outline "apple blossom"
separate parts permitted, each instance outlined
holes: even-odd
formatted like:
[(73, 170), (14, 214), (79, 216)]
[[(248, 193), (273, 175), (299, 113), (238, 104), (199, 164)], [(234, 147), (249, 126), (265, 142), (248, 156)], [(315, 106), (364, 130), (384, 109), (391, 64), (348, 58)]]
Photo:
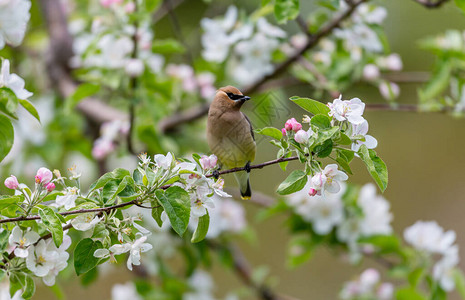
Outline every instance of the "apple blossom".
[(12, 189), (17, 189), (19, 185), (19, 183), (17, 179), (14, 175), (11, 175), (11, 176), (5, 179), (4, 184), (7, 188)]
[(57, 258), (57, 253), (53, 251), (48, 251), (46, 241), (41, 239), (35, 247), (30, 247), (28, 251), (29, 251), (26, 261), (27, 268), (37, 276), (42, 277), (46, 276), (54, 266), (54, 262)]
[(362, 209), (363, 217), (360, 222), (360, 230), (362, 235), (367, 236), (381, 234), (392, 234), (392, 228), (390, 224), (393, 217), (389, 210), (390, 210), (390, 203), (380, 195), (377, 195), (375, 185), (370, 183), (363, 186), (360, 191), (357, 202), (358, 206)]
[(14, 248), (14, 253), (17, 257), (26, 258), (29, 252), (28, 252), (27, 248), (31, 247), (34, 248), (33, 246), (40, 238), (39, 234), (33, 231), (29, 231), (24, 233), (18, 226), (15, 226), (12, 231), (9, 237), (9, 245)]
[(142, 299), (138, 293), (136, 287), (133, 282), (127, 282), (123, 284), (117, 284), (113, 285), (111, 292), (111, 300), (142, 300)]
[(40, 184), (44, 184), (45, 185), (51, 181), (53, 177), (53, 173), (48, 169), (44, 167), (41, 167), (37, 172), (35, 178), (35, 182)]
[(353, 124), (357, 125), (361, 124), (365, 120), (362, 116), (364, 111), (365, 105), (359, 98), (354, 98), (350, 100), (342, 100), (342, 94), (340, 97), (332, 102), (334, 103), (328, 103), (328, 106), (330, 109), (329, 115), (333, 117), (338, 121), (347, 121)]
[(444, 254), (452, 245), (455, 241), (456, 237), (456, 233), (451, 230), (444, 232), (443, 228), (438, 225), (435, 221), (419, 221), (404, 230), (404, 239), (416, 249), (432, 253), (439, 253)]
[[(25, 83), (23, 79), (14, 73), (10, 74), (10, 63), (8, 59), (3, 59), (0, 75), (0, 88), (3, 87), (9, 88), (16, 96), (16, 97), (20, 99), (25, 100), (32, 96), (33, 94), (25, 89)], [(0, 36), (0, 43), (1, 41), (1, 34)], [(22, 1), (20, 0), (13, 0), (16, 1)], [(0, 5), (1, 8), (1, 2)], [(1, 31), (1, 26), (0, 29)]]
[(0, 49), (4, 49), (5, 43), (7, 43), (13, 46), (19, 46), (23, 40), (27, 26), (30, 16), (31, 1), (27, 0), (5, 0), (0, 2)]
[(61, 195), (56, 197), (56, 202), (59, 207), (63, 205), (65, 209), (68, 210), (76, 206), (75, 202), (78, 197), (79, 193), (79, 189), (75, 187), (68, 187), (65, 195)]
[(127, 243), (118, 245), (118, 244), (111, 246), (109, 250), (116, 255), (122, 254), (128, 252), (129, 252), (129, 255), (127, 263), (127, 268), (132, 271), (132, 265), (140, 265), (140, 255), (142, 252), (146, 252), (152, 249), (152, 245), (144, 242), (147, 240), (147, 236), (142, 236), (131, 243)]
[(272, 25), (264, 18), (259, 18), (257, 21), (257, 25), (258, 31), (259, 31), (265, 34), (270, 37), (279, 38), (285, 38), (287, 34), (286, 33), (285, 31), (278, 27)]
[(381, 94), (383, 97), (384, 98), (388, 100), (392, 100), (398, 97), (400, 93), (400, 89), (398, 85), (396, 83), (392, 82), (382, 81), (379, 86), (379, 90)]
[(144, 65), (143, 61), (139, 59), (131, 58), (132, 59), (128, 59), (125, 66), (125, 72), (131, 77), (137, 77), (141, 75), (144, 71)]
[(295, 134), (294, 138), (297, 143), (302, 144), (306, 143), (307, 142), (309, 138), (309, 134), (305, 131), (304, 130), (300, 130)]
[(82, 231), (86, 231), (91, 229), (95, 227), (96, 224), (100, 222), (101, 218), (100, 218), (93, 213), (84, 213), (86, 214), (81, 214), (79, 215), (71, 221), (72, 226), (77, 230)]
[(442, 289), (443, 289), (447, 292), (450, 292), (454, 290), (455, 286), (454, 269), (458, 265), (459, 261), (458, 250), (458, 246), (454, 245), (449, 248), (444, 254), (443, 258), (436, 263), (433, 268), (433, 278), (438, 281)]
[(356, 125), (352, 123), (352, 137), (359, 136), (363, 136), (365, 140), (365, 141), (360, 140), (356, 140), (352, 143), (351, 148), (352, 150), (356, 152), (360, 149), (361, 145), (365, 145), (368, 149), (373, 149), (377, 147), (377, 140), (373, 137), (372, 136), (367, 134), (368, 130), (368, 123), (365, 119), (361, 124)]
[(376, 65), (372, 64), (366, 64), (363, 70), (363, 78), (369, 81), (371, 81), (375, 80), (379, 78), (380, 74), (379, 68)]
[(283, 136), (286, 136), (287, 134), (287, 132), (285, 128), (282, 128), (281, 131)]
[(174, 157), (173, 156), (169, 151), (166, 155), (166, 156), (162, 154), (158, 154), (154, 155), (154, 161), (157, 167), (159, 167), (166, 170), (170, 168), (174, 161)]
[(306, 218), (311, 221), (313, 229), (317, 234), (324, 235), (329, 233), (334, 227), (338, 225), (342, 222), (344, 217), (343, 208), (343, 204), (339, 196), (333, 195), (327, 197), (317, 196), (311, 197), (308, 213)]
[(205, 156), (205, 155), (200, 158), (199, 161), (201, 165), (204, 170), (207, 170), (215, 168), (217, 164), (217, 159), (216, 155), (213, 154), (209, 156)]
[(329, 193), (337, 193), (341, 190), (340, 182), (348, 179), (348, 176), (343, 172), (338, 170), (338, 164), (328, 164), (323, 171), (318, 173), (313, 176), (311, 180), (313, 189), (317, 190), (318, 195), (322, 195), (325, 191)]

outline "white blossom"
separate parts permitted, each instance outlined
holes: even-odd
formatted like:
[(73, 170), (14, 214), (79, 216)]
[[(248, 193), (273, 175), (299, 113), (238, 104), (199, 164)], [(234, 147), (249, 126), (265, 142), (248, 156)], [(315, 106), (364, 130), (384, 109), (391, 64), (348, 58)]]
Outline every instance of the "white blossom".
[(174, 157), (173, 156), (169, 151), (166, 156), (162, 154), (156, 154), (154, 157), (154, 161), (157, 167), (159, 167), (166, 170), (169, 169), (174, 161)]
[(132, 271), (133, 268), (132, 265), (140, 265), (140, 257), (141, 253), (146, 252), (152, 249), (152, 245), (146, 242), (148, 236), (141, 236), (132, 243), (126, 243), (118, 245), (114, 245), (110, 247), (109, 251), (117, 255), (129, 252), (129, 256), (127, 262), (127, 268)]
[(65, 209), (68, 210), (76, 206), (75, 202), (78, 197), (79, 193), (79, 189), (75, 187), (68, 187), (65, 195), (61, 195), (56, 197), (56, 203), (60, 206), (64, 206)]
[(443, 228), (438, 225), (435, 221), (418, 221), (413, 225), (405, 229), (404, 234), (404, 239), (416, 249), (432, 253), (437, 253), (444, 254), (452, 245), (455, 241), (456, 237), (456, 233), (451, 230), (444, 232)]
[(100, 222), (101, 218), (97, 216), (93, 213), (85, 213), (79, 215), (71, 221), (72, 226), (77, 230), (82, 231), (86, 231), (91, 229), (95, 227), (96, 224)]
[(379, 89), (380, 93), (383, 97), (384, 98), (388, 100), (392, 100), (398, 97), (400, 93), (400, 87), (395, 83), (394, 82), (382, 81), (379, 86)]
[(362, 235), (368, 236), (378, 234), (388, 234), (392, 233), (392, 228), (390, 224), (393, 217), (389, 210), (390, 210), (390, 203), (380, 195), (377, 195), (375, 184), (370, 183), (363, 186), (360, 191), (357, 203), (360, 208), (362, 209), (364, 216), (361, 221), (360, 228)]
[[(8, 59), (3, 59), (0, 76), (0, 88), (3, 87), (9, 88), (15, 94), (17, 98), (25, 100), (32, 96), (33, 94), (25, 89), (25, 81), (15, 73), (10, 74), (10, 63)], [(0, 28), (1, 31), (1, 25)]]
[(383, 7), (365, 3), (358, 6), (354, 15), (353, 16), (353, 20), (356, 22), (364, 22), (370, 24), (376, 24), (381, 25), (386, 17), (387, 17), (387, 10)]
[(333, 117), (338, 121), (347, 121), (353, 124), (357, 125), (361, 124), (365, 120), (362, 116), (364, 111), (365, 105), (359, 98), (354, 98), (350, 100), (342, 100), (342, 94), (338, 99), (334, 99), (333, 103), (328, 103), (328, 106), (330, 109), (329, 115)]
[(318, 193), (319, 196), (325, 193), (323, 192), (334, 193), (338, 193), (341, 188), (341, 182), (347, 180), (348, 178), (347, 174), (339, 170), (337, 164), (328, 164), (323, 171), (316, 174), (311, 178), (312, 186)]
[(136, 288), (133, 282), (127, 282), (123, 284), (117, 284), (113, 285), (111, 292), (112, 298), (110, 299), (115, 300), (143, 300), (137, 292)]
[(270, 37), (279, 38), (285, 38), (287, 34), (286, 33), (285, 31), (278, 27), (272, 25), (264, 18), (259, 18), (257, 22), (257, 27), (259, 31), (265, 34)]
[(368, 64), (364, 66), (363, 73), (363, 77), (365, 80), (372, 81), (378, 79), (380, 75), (380, 71), (378, 67), (374, 64)]
[(13, 46), (17, 46), (20, 45), (24, 37), (28, 22), (30, 18), (30, 14), (29, 11), (31, 7), (31, 1), (27, 0), (2, 0), (0, 3), (0, 49), (4, 49), (5, 43), (7, 43)]
[(363, 144), (369, 149), (373, 149), (377, 147), (377, 140), (373, 137), (372, 136), (367, 134), (368, 130), (368, 123), (365, 119), (361, 124), (356, 125), (352, 123), (352, 137), (359, 136), (363, 136), (365, 140), (366, 141), (358, 140), (354, 141), (351, 146), (351, 149), (356, 152), (358, 151)]
[(447, 250), (444, 254), (443, 258), (437, 262), (433, 268), (433, 278), (438, 281), (442, 289), (443, 289), (447, 292), (451, 292), (455, 287), (454, 270), (458, 263), (459, 263), (458, 246), (454, 245)]
[(28, 247), (35, 248), (32, 245), (36, 243), (40, 238), (39, 234), (33, 231), (28, 231), (24, 233), (18, 226), (15, 226), (12, 231), (9, 237), (9, 243), (10, 247), (14, 247), (14, 253), (16, 257), (26, 258), (28, 255)]

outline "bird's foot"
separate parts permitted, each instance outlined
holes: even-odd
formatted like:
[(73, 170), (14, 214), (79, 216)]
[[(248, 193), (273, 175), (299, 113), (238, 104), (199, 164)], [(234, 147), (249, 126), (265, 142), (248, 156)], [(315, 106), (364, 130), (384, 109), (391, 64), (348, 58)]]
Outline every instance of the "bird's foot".
[(249, 173), (250, 173), (251, 169), (250, 166), (250, 162), (247, 162), (247, 163), (244, 168), (245, 168), (246, 172)]
[(218, 181), (218, 179), (220, 175), (219, 170), (221, 169), (215, 169), (212, 174), (216, 181), (217, 179)]

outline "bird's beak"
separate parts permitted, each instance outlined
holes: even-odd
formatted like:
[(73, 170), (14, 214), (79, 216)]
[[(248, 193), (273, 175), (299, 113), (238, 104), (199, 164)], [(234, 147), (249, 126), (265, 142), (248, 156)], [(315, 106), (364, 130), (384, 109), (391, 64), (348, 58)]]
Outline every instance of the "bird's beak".
[(237, 100), (239, 101), (243, 101), (244, 102), (251, 99), (249, 96), (242, 96), (242, 97)]

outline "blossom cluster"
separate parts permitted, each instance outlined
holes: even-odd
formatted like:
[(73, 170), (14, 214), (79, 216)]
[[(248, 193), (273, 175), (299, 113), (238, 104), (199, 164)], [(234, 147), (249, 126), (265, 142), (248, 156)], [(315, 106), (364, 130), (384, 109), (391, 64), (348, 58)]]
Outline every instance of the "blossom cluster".
[(375, 269), (367, 269), (362, 272), (357, 280), (351, 281), (346, 283), (343, 288), (339, 295), (340, 299), (347, 300), (366, 299), (389, 300), (393, 298), (394, 286), (390, 283), (384, 282), (386, 283), (380, 282), (380, 273)]
[(278, 27), (271, 25), (264, 17), (260, 18), (254, 22), (250, 17), (247, 21), (239, 18), (239, 10), (234, 6), (230, 6), (226, 12), (223, 18), (217, 18), (213, 19), (207, 18), (202, 19), (201, 26), (204, 31), (201, 40), (203, 48), (202, 55), (205, 60), (218, 63), (222, 63), (230, 56), (227, 67), (230, 76), (238, 83), (242, 85), (255, 81), (272, 72), (274, 68), (272, 64), (272, 55), (274, 51), (278, 49), (282, 39), (286, 37), (287, 33)]
[(458, 245), (454, 244), (456, 238), (456, 234), (453, 230), (446, 231), (434, 221), (423, 222), (423, 221), (419, 221), (404, 230), (404, 239), (418, 251), (427, 255), (428, 259), (433, 259), (433, 255), (439, 255), (440, 259), (433, 265), (433, 278), (438, 282), (442, 289), (448, 292), (452, 291), (455, 287), (454, 270), (457, 266), (459, 262), (458, 251), (459, 253)]

